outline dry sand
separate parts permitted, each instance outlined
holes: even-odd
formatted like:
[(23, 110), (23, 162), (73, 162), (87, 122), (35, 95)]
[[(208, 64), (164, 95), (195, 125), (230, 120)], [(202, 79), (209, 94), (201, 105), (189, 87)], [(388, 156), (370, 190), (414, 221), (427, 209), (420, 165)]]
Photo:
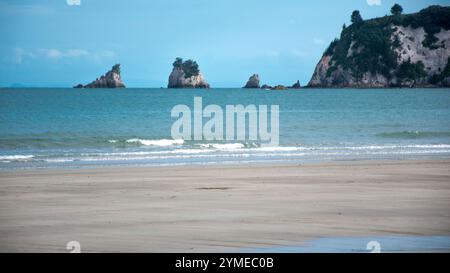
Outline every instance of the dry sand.
[(104, 168), (77, 170), (48, 170), (6, 171), (0, 172), (0, 251), (39, 252), (67, 252), (65, 246), (68, 241), (79, 240), (83, 252), (128, 252), (135, 251), (170, 252), (235, 251), (239, 248), (299, 245), (306, 240), (326, 236), (425, 235), (450, 235), (450, 161), (435, 161), (353, 162), (300, 165), (268, 165)]

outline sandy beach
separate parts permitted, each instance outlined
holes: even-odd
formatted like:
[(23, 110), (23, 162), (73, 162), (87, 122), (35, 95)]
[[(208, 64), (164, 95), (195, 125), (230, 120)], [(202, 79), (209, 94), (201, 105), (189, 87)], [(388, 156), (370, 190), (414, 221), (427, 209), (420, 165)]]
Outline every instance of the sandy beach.
[(0, 252), (66, 252), (66, 242), (79, 240), (83, 252), (173, 252), (234, 251), (244, 248), (260, 248), (278, 246), (298, 245), (310, 239), (333, 236), (426, 235), (450, 235), (450, 161), (444, 160), (428, 161), (372, 161), (327, 163), (298, 165), (185, 166), (181, 167), (139, 167), (5, 171), (0, 172)]

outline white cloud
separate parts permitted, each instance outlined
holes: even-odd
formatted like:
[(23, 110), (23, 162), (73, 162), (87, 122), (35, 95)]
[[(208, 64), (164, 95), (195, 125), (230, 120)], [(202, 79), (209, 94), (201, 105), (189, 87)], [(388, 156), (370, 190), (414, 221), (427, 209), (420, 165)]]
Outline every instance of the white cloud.
[(24, 56), (24, 50), (21, 48), (15, 48), (14, 57), (14, 62), (19, 63), (19, 64), (22, 63)]
[(43, 49), (39, 50), (41, 53), (45, 54), (48, 58), (55, 59), (59, 58), (63, 55), (62, 52), (56, 49)]
[(314, 44), (319, 45), (324, 45), (325, 43), (322, 39), (316, 38), (314, 38), (313, 41)]
[(104, 50), (106, 51), (102, 51), (100, 54), (101, 57), (110, 58), (112, 58), (116, 56), (116, 53), (114, 51), (110, 50)]
[(108, 50), (103, 51), (99, 52), (90, 52), (86, 50), (80, 49), (70, 49), (66, 50), (50, 49), (39, 49), (38, 52), (42, 55), (48, 57), (46, 58), (55, 59), (74, 59), (83, 57), (91, 59), (96, 61), (100, 61), (102, 59), (108, 58), (112, 58), (116, 56), (114, 51)]
[(368, 5), (373, 6), (380, 6), (381, 4), (381, 0), (366, 0)]
[(67, 4), (67, 5), (72, 6), (77, 5), (75, 6), (80, 6), (81, 4), (81, 0), (66, 0)]
[(4, 61), (12, 62), (17, 64), (21, 64), (25, 59), (35, 58), (43, 58), (55, 61), (61, 60), (82, 59), (97, 62), (107, 59), (111, 59), (117, 56), (115, 52), (111, 50), (105, 50), (97, 52), (92, 52), (82, 49), (71, 49), (63, 50), (52, 48), (42, 48), (34, 50), (26, 50), (22, 48), (14, 48), (13, 53), (5, 58)]
[(77, 57), (88, 56), (89, 54), (89, 52), (85, 50), (79, 49), (70, 49), (65, 52), (64, 56), (69, 57)]
[(15, 48), (13, 53), (12, 56), (13, 57), (8, 57), (4, 58), (5, 61), (14, 62), (12, 63), (20, 64), (23, 62), (25, 58), (34, 58), (35, 56), (35, 54), (28, 52), (21, 48)]

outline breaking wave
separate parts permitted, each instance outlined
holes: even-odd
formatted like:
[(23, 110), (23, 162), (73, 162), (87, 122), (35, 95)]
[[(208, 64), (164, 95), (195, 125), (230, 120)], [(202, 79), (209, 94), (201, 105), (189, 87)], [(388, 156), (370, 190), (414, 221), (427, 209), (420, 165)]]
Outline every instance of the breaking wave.
[(180, 145), (184, 143), (184, 140), (182, 139), (166, 139), (152, 140), (133, 138), (135, 139), (129, 139), (125, 141), (128, 143), (137, 143), (141, 144), (145, 146), (163, 146)]

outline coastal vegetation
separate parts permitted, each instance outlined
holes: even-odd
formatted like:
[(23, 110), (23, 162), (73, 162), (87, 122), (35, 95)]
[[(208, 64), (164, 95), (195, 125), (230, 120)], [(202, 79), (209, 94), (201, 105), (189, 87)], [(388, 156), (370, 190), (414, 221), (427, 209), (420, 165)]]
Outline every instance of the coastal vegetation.
[[(405, 78), (416, 80), (427, 75), (423, 63), (412, 63), (411, 61), (403, 63), (398, 62), (398, 56), (395, 49), (401, 46), (397, 36), (391, 39), (396, 26), (410, 27), (414, 29), (423, 27), (426, 33), (423, 42), (423, 46), (432, 49), (436, 49), (445, 45), (437, 43), (439, 39), (434, 35), (441, 31), (441, 29), (450, 30), (450, 7), (431, 6), (417, 13), (404, 15), (401, 5), (395, 4), (391, 10), (392, 15), (364, 21), (359, 11), (354, 11), (351, 16), (351, 20), (352, 24), (348, 27), (344, 26), (339, 39), (334, 39), (324, 53), (324, 56), (331, 56), (331, 64), (325, 73), (328, 77), (340, 67), (344, 70), (349, 70), (356, 79), (360, 79), (368, 72), (374, 75), (380, 74), (389, 80), (393, 77)], [(435, 82), (439, 77), (434, 77)]]
[(402, 14), (403, 10), (402, 6), (401, 6), (398, 4), (394, 4), (392, 8), (391, 7), (391, 11), (392, 15), (397, 16), (398, 16)]
[(396, 74), (399, 79), (404, 80), (410, 80), (414, 81), (415, 80), (426, 76), (427, 74), (425, 70), (424, 64), (420, 61), (416, 62), (418, 63), (413, 63), (409, 60), (405, 62), (404, 62), (400, 65), (399, 66)]
[(173, 67), (176, 68), (182, 69), (184, 73), (185, 78), (189, 78), (193, 76), (198, 76), (200, 72), (199, 67), (199, 66), (196, 61), (189, 59), (183, 62), (183, 59), (178, 57), (177, 57), (173, 64)]

